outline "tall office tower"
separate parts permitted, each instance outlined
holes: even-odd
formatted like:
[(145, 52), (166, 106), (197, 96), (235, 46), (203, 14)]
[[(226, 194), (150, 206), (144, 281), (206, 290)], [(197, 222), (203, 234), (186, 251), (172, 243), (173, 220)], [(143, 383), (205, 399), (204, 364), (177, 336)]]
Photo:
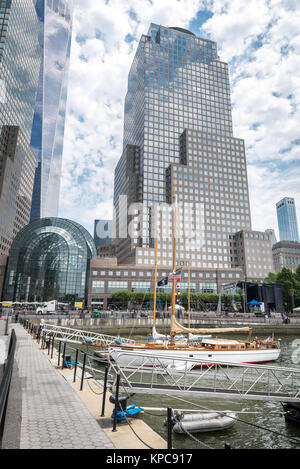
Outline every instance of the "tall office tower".
[(40, 37), (43, 53), (39, 79), (39, 85), (34, 117), (31, 140), (31, 144), (37, 158), (31, 213), (31, 221), (41, 218), (57, 216), (59, 199), (62, 159), (67, 97), (67, 85), (71, 44), (72, 24), (73, 0), (34, 0), (35, 5), (41, 28)]
[(30, 140), (41, 59), (41, 48), (38, 40), (40, 27), (35, 8), (32, 0), (0, 0), (0, 77), (1, 83), (0, 126), (0, 254), (7, 255), (12, 241), (18, 231), (29, 222), (30, 214), (36, 157), (30, 146)]
[(299, 242), (299, 236), (297, 220), (295, 205), (295, 202), (293, 198), (285, 197), (276, 204), (277, 215), (279, 232), (281, 242), (282, 241), (292, 241)]
[(115, 234), (118, 244), (118, 258), (121, 263), (153, 264), (154, 237), (158, 234), (158, 264), (172, 266), (172, 226), (173, 214), (168, 209), (176, 196), (178, 205), (177, 222), (177, 265), (186, 265), (189, 261), (191, 266), (214, 269), (231, 267), (229, 234), (243, 230), (251, 230), (251, 224), (244, 140), (233, 137), (228, 66), (218, 58), (216, 42), (199, 38), (187, 30), (151, 24), (147, 35), (142, 35), (129, 75), (125, 107), (123, 152), (115, 171), (114, 200)]
[(110, 245), (112, 241), (112, 220), (95, 220), (94, 223), (94, 240), (96, 247), (104, 245)]

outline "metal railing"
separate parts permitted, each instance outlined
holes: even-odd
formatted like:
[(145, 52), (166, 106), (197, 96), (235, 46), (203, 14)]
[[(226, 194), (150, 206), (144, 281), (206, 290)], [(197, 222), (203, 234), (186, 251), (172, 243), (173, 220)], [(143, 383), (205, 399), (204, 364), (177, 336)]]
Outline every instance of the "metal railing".
[[(143, 351), (143, 356), (131, 351), (115, 351), (114, 358), (108, 356), (110, 371), (116, 375), (120, 375), (124, 391), (130, 393), (163, 394), (186, 395), (202, 397), (237, 398), (242, 399), (269, 400), (289, 402), (300, 402), (300, 369), (261, 365), (237, 364), (221, 361), (207, 366), (207, 358), (201, 366), (201, 360), (197, 359), (172, 356), (172, 361), (166, 365), (166, 357), (162, 354), (154, 354)], [(121, 365), (122, 361), (128, 365)], [(197, 369), (192, 367), (197, 364)]]
[(9, 345), (7, 358), (4, 365), (4, 370), (0, 385), (0, 448), (2, 448), (2, 443), (5, 423), (6, 413), (9, 395), (12, 375), (13, 369), (14, 359), (17, 341), (16, 336), (14, 329), (12, 329)]
[[(86, 342), (87, 339), (91, 339), (93, 344), (102, 345), (111, 345), (116, 343), (116, 336), (113, 336), (89, 331), (66, 327), (53, 325), (52, 324), (44, 323), (43, 330), (47, 335), (54, 336), (58, 339), (62, 339), (69, 342), (81, 344)], [(121, 337), (122, 343), (127, 344), (134, 343), (134, 340)]]

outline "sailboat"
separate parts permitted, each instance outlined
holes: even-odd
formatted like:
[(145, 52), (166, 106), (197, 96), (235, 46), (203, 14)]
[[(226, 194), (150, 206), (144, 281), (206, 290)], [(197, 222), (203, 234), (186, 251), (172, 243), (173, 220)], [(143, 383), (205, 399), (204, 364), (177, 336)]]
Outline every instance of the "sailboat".
[[(132, 366), (158, 366), (155, 356), (160, 355), (159, 365), (165, 367), (173, 366), (175, 358), (193, 359), (193, 366), (210, 365), (219, 362), (234, 363), (260, 363), (277, 360), (280, 354), (280, 345), (274, 342), (273, 335), (265, 341), (251, 340), (251, 333), (252, 329), (248, 327), (236, 328), (191, 328), (189, 319), (189, 327), (185, 327), (178, 322), (175, 316), (176, 276), (177, 269), (176, 262), (176, 229), (177, 207), (175, 196), (173, 193), (174, 211), (173, 250), (173, 271), (171, 275), (172, 281), (172, 299), (170, 335), (166, 336), (156, 332), (156, 295), (157, 273), (157, 234), (156, 236), (153, 313), (152, 339), (161, 339), (159, 340), (149, 340), (144, 344), (139, 343), (114, 346), (109, 349), (109, 356), (121, 366), (135, 365)], [(248, 340), (232, 340), (220, 338), (203, 337), (203, 334), (217, 334), (230, 332), (248, 332)], [(201, 339), (192, 344), (188, 339), (193, 334), (201, 335)], [(187, 340), (178, 340), (179, 333), (181, 338), (182, 334), (187, 335)], [(122, 353), (127, 351), (134, 352), (130, 354)], [(196, 363), (199, 358), (199, 364)]]

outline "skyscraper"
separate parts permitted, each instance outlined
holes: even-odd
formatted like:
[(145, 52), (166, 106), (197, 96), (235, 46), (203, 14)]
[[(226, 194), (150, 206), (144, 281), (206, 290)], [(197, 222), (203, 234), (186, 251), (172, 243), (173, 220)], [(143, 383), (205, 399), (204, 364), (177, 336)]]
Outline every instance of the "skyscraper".
[(295, 202), (293, 198), (285, 197), (276, 204), (277, 215), (279, 232), (281, 242), (282, 241), (292, 241), (299, 242), (299, 236), (297, 220), (295, 205)]
[(62, 160), (67, 94), (67, 85), (71, 43), (72, 25), (73, 0), (34, 0), (35, 5), (41, 28), (40, 37), (43, 53), (39, 78), (39, 85), (31, 137), (31, 145), (37, 157), (31, 212), (31, 221), (44, 217), (57, 216), (59, 197)]
[(41, 48), (39, 42), (39, 35), (40, 27), (35, 8), (32, 0), (0, 0), (0, 75), (1, 79), (0, 128), (0, 254), (7, 255), (12, 241), (18, 231), (29, 222), (36, 157), (30, 146), (30, 138), (38, 84), (38, 80), (41, 60)]
[(112, 241), (112, 220), (95, 220), (94, 223), (94, 240), (96, 247), (104, 245), (110, 245)]
[[(251, 224), (244, 140), (233, 137), (228, 66), (218, 58), (216, 42), (199, 38), (189, 31), (174, 27), (167, 27), (151, 24), (147, 35), (142, 36), (128, 77), (128, 89), (125, 102), (123, 152), (115, 171), (114, 206), (116, 236), (118, 240), (118, 257), (120, 262), (153, 263), (153, 238), (158, 235), (158, 257), (160, 264), (172, 266), (172, 214), (157, 205), (165, 203), (166, 209), (172, 204), (175, 194), (179, 205), (177, 225), (177, 263), (182, 266), (190, 262), (191, 266), (214, 269), (231, 268), (230, 243), (230, 234), (243, 230), (251, 230)], [(127, 213), (125, 205), (133, 207)]]

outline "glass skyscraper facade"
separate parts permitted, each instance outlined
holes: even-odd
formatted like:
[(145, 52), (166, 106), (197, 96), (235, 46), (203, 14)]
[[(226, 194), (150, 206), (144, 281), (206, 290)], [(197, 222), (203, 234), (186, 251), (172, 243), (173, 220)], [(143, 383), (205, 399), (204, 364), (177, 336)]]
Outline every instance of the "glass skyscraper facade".
[(17, 235), (12, 244), (9, 259), (4, 287), (3, 298), (12, 301), (46, 301), (55, 299), (68, 300), (71, 296), (76, 300), (85, 300), (87, 296), (90, 260), (96, 256), (96, 247), (90, 234), (80, 225), (74, 221), (58, 218), (46, 218), (32, 222), (22, 229)]
[(67, 96), (67, 89), (72, 30), (73, 0), (34, 0), (35, 6), (40, 23), (40, 41), (43, 51), (39, 79), (39, 84), (34, 116), (31, 138), (31, 145), (37, 157), (31, 212), (31, 221), (44, 217), (56, 216), (58, 211), (63, 145)]
[[(233, 137), (228, 65), (219, 59), (215, 42), (199, 38), (189, 31), (179, 28), (151, 24), (147, 35), (142, 36), (128, 77), (128, 89), (125, 101), (123, 152), (115, 171), (114, 202), (114, 212), (119, 261), (153, 264), (153, 220), (158, 238), (158, 258), (161, 265), (172, 266), (172, 214), (157, 210), (157, 204), (172, 205), (174, 194), (183, 208), (179, 214), (177, 222), (177, 260), (179, 265), (184, 265), (188, 262), (195, 266), (206, 268), (231, 268), (233, 255), (230, 251), (230, 234), (242, 230), (251, 230), (251, 224), (244, 140)], [(186, 240), (185, 231), (187, 227), (197, 233), (197, 238)], [(141, 204), (141, 208), (130, 210), (126, 219), (126, 205)], [(132, 236), (128, 236), (127, 227), (132, 227)]]
[(30, 140), (37, 90), (42, 51), (39, 41), (40, 26), (32, 0), (0, 0), (0, 84), (1, 88), (0, 111), (0, 254), (7, 255), (12, 241), (18, 231), (29, 222), (36, 158), (30, 146)]
[(278, 224), (280, 239), (282, 241), (292, 241), (299, 242), (299, 234), (297, 220), (295, 205), (295, 202), (293, 198), (285, 197), (276, 204), (277, 216), (278, 220)]

